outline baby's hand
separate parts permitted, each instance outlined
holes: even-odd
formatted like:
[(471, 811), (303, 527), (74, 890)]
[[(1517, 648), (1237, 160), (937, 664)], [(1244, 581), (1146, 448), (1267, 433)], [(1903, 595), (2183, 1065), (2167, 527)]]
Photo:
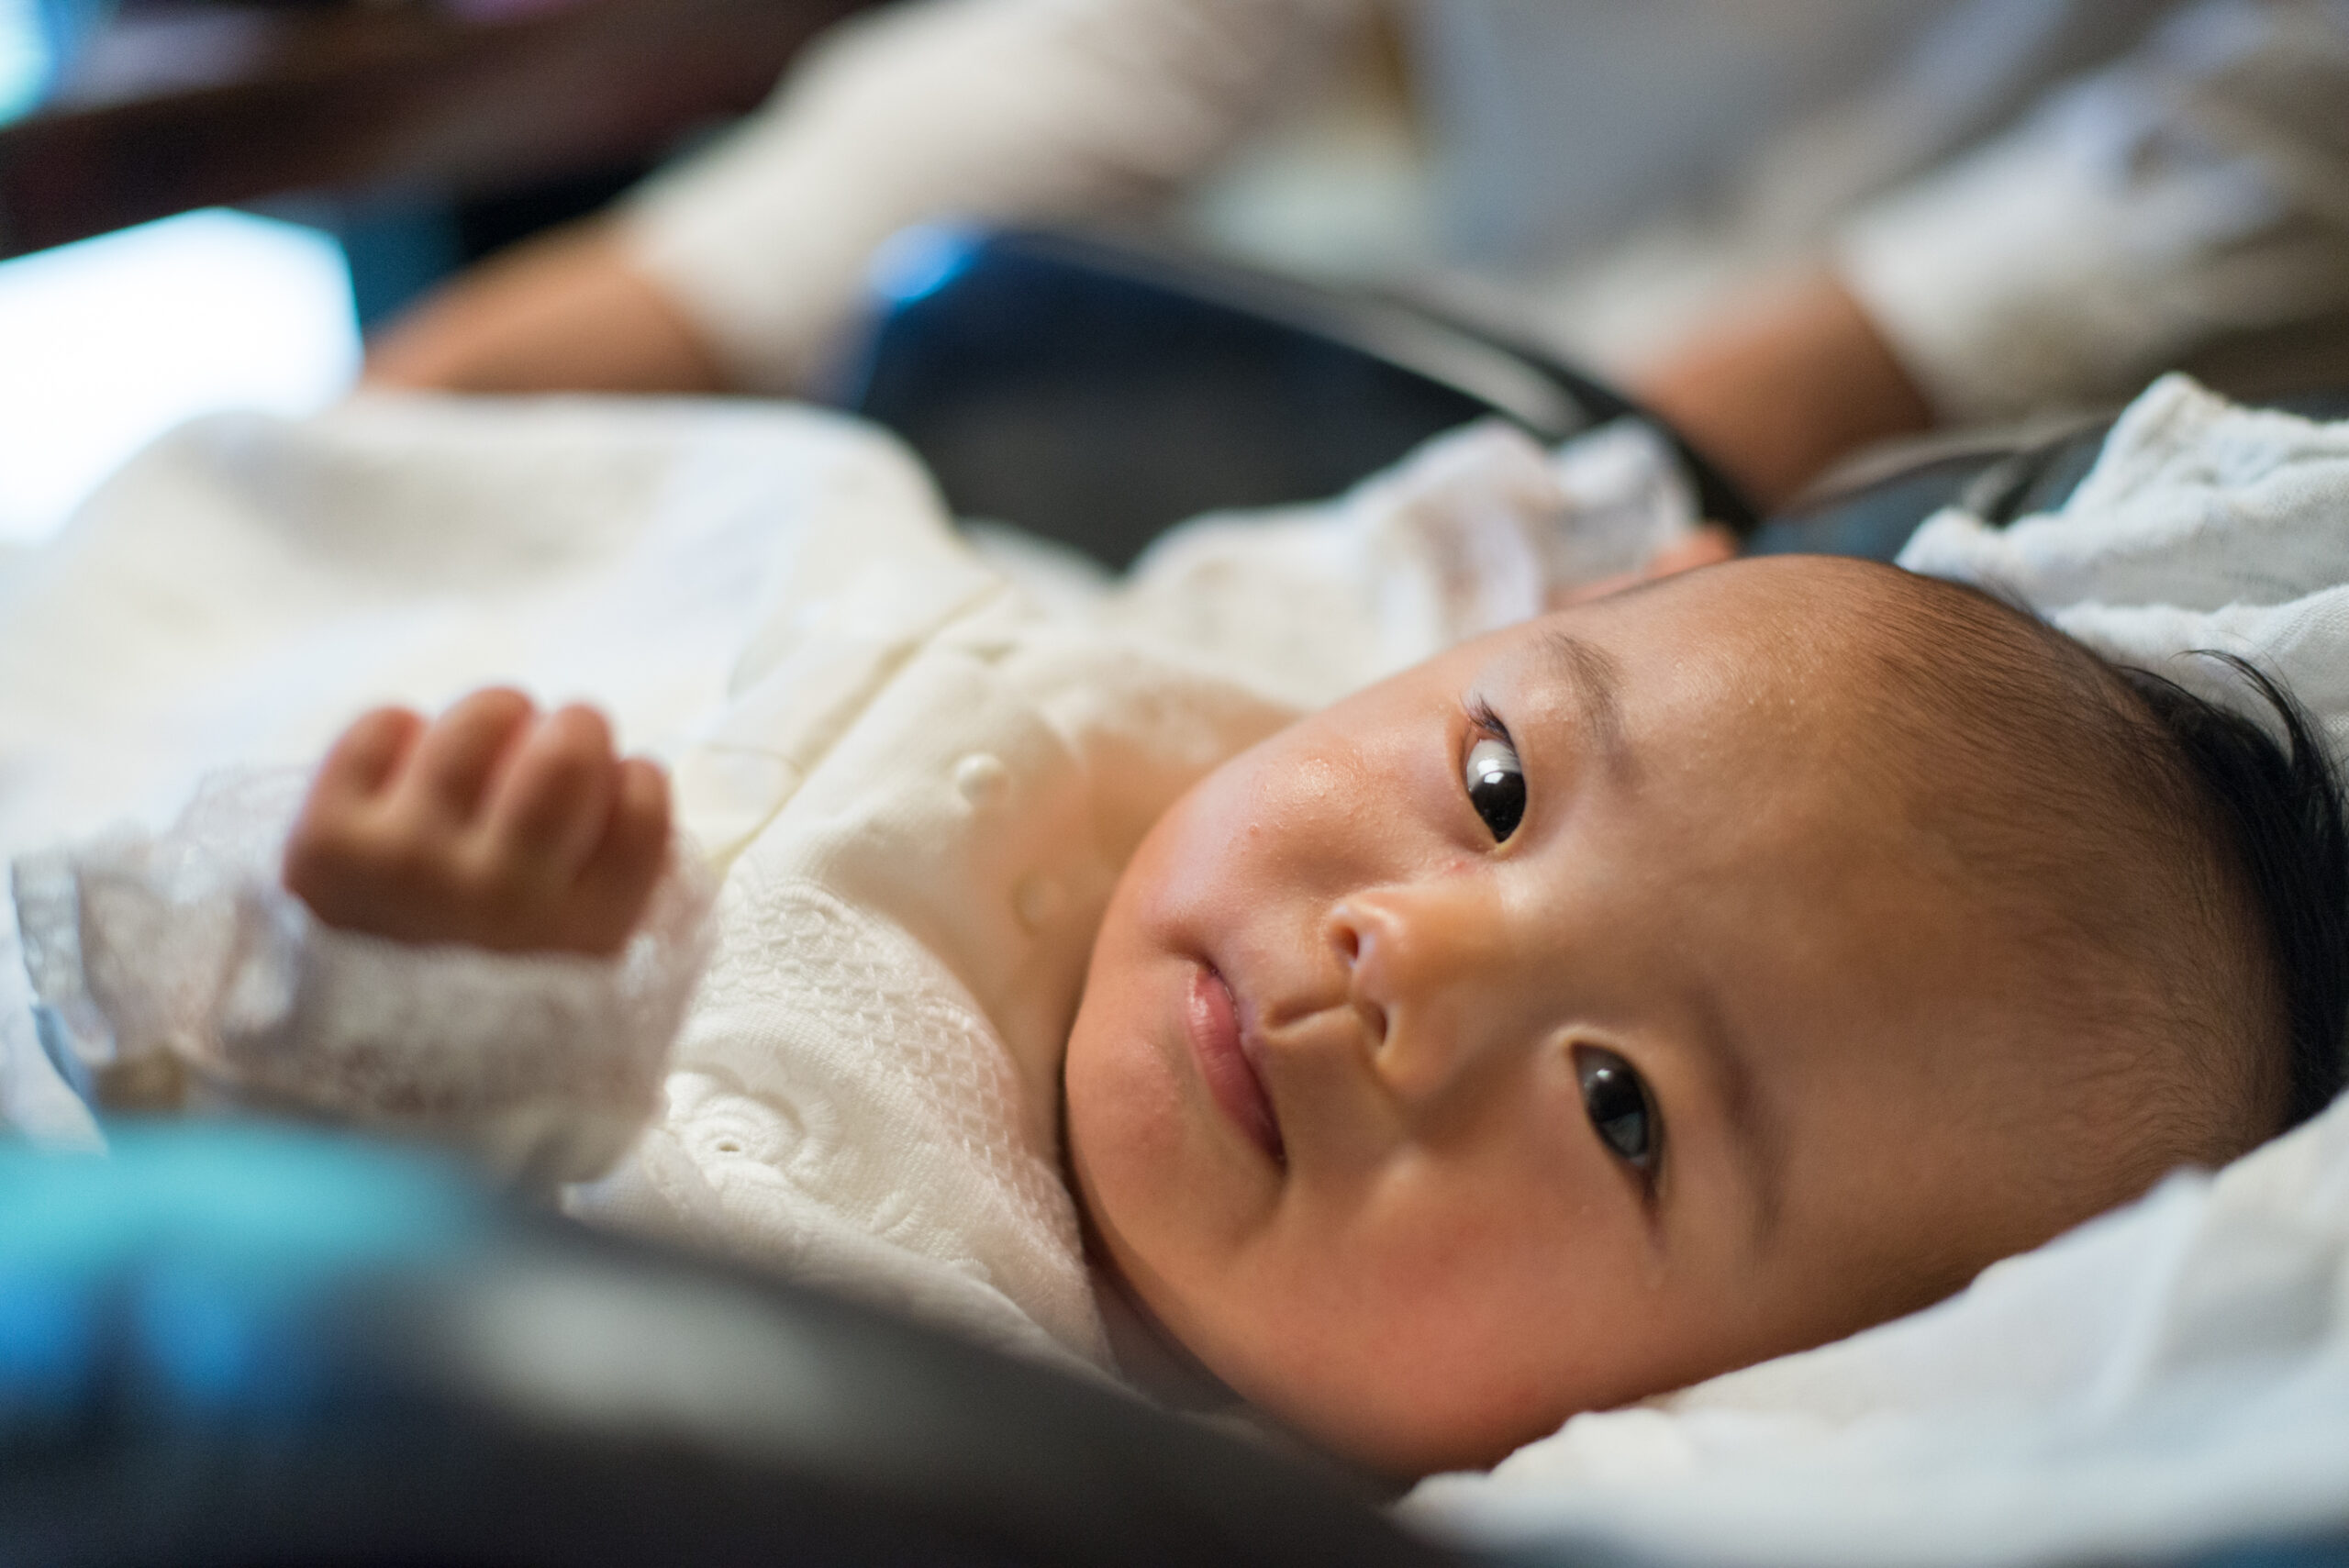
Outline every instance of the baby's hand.
[(322, 764), (287, 844), (284, 884), (328, 925), (414, 942), (462, 942), (506, 951), (552, 951), (604, 956), (618, 951), (640, 917), (663, 865), (670, 824), (665, 776), (648, 760), (615, 758), (608, 724), (593, 709), (573, 706), (543, 716), (518, 691), (492, 688), (468, 695), (430, 724), (411, 711), (389, 707), (368, 713), (343, 733)]

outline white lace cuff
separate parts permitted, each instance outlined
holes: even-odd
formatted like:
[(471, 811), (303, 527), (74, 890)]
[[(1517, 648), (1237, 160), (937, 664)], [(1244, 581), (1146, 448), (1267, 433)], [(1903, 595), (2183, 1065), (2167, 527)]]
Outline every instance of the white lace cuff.
[(408, 944), (325, 927), (279, 883), (283, 840), (307, 784), (305, 773), (228, 774), (208, 780), (179, 820), (160, 837), (125, 830), (84, 846), (24, 857), (12, 867), (16, 903), (43, 1043), (62, 1072), (95, 1105), (142, 1113), (228, 1106), (292, 1112), (451, 1144), (527, 1186), (583, 1179), (607, 1169), (655, 1112), (669, 1051), (709, 950), (712, 891), (695, 857), (678, 848), (640, 926), (617, 958), (501, 954), (466, 946)]

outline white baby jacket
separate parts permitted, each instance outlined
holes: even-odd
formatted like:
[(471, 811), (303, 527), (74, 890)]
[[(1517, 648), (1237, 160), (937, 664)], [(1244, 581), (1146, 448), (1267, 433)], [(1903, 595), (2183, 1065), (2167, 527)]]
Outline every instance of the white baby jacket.
[(592, 1218), (698, 1237), (802, 1278), (842, 1286), (1030, 1350), (1039, 1329), (1053, 1346), (1107, 1364), (1070, 1198), (1059, 1173), (1059, 1073), (1094, 931), (1114, 881), (1149, 825), (1197, 775), (1286, 721), (1291, 711), (1163, 645), (1054, 620), (948, 536), (941, 517), (902, 515), (810, 535), (736, 675), (736, 698), (710, 735), (683, 756), (675, 774), (685, 823), (723, 872), (717, 953), (672, 1060), (664, 1113), (610, 1178), (573, 1192), (571, 1207)]

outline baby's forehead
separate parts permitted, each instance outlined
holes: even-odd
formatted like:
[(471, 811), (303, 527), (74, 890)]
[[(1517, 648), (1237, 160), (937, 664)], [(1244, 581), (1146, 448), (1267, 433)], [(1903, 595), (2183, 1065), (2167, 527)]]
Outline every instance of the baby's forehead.
[[(1784, 560), (1721, 567), (1593, 611), (1577, 628), (1623, 665), (1630, 730), (1652, 760), (1649, 777), (1678, 785), (1677, 820), (1642, 837), (1641, 853), (1671, 862), (1672, 931), (1699, 961), (1721, 1012), (1763, 1057), (1779, 1053), (1801, 1084), (1826, 1135), (1795, 1157), (1828, 1159), (1863, 1122), (1893, 1136), (1882, 1169), (1971, 1170), (1980, 1225), (2050, 1226), (2125, 1195), (2203, 1135), (2211, 1063), (2180, 1055), (2166, 1012), (2213, 958), (2184, 941), (2176, 912), (2212, 904), (2208, 849), (2162, 786), (2163, 742), (2132, 682), (2084, 648), (1984, 593), (1866, 563)], [(2010, 1190), (1980, 1180), (1991, 1156), (2021, 1184)]]
[(2028, 616), (1974, 589), (1872, 562), (1822, 557), (1779, 557), (1740, 562), (1685, 575), (1556, 617), (1555, 633), (1594, 644), (1617, 666), (1631, 700), (1660, 728), (1693, 728), (1793, 751), (1789, 762), (1824, 781), (1857, 762), (1881, 786), (1887, 765), (1908, 761), (1914, 782), (1987, 777), (2020, 762), (2009, 741), (2093, 735), (2112, 697), (2110, 677), (2091, 655)]
[[(1800, 940), (1842, 954), (1837, 984), (1981, 999), (1992, 972), (2017, 986), (2040, 971), (2022, 932), (2103, 931), (2112, 902), (2139, 903), (2172, 880), (2146, 854), (2162, 828), (2133, 782), (2143, 768), (2142, 733), (2119, 677), (2086, 650), (1987, 594), (1867, 562), (1791, 558), (1742, 563), (1689, 582), (1677, 605), (1663, 594), (1649, 654), (1669, 694), (1677, 666), (1705, 665), (1662, 710), (1688, 723), (1653, 733), (1682, 786), (1683, 827), (1694, 843), (1714, 838), (1723, 848), (1709, 900), (1737, 877), (1762, 882), (1750, 895)], [(1988, 1002), (1992, 1010), (2048, 1001), (2043, 976)], [(1939, 949), (1904, 962), (1893, 939), (1905, 932)], [(1921, 967), (1940, 971), (1940, 984), (1920, 984)]]
[(1969, 591), (1868, 563), (1797, 558), (1719, 568), (1560, 627), (1595, 643), (1620, 664), (1631, 779), (1616, 795), (1614, 819), (1639, 858), (1679, 889), (1686, 919), (1715, 928), (1724, 946), (1754, 950), (1756, 968), (1784, 973), (1799, 954), (1831, 955), (1834, 984), (1864, 990), (1873, 980), (1920, 994), (1911, 947), (1922, 941), (1968, 949), (1973, 962), (2004, 968), (2011, 932), (2073, 896), (2076, 880), (2030, 876), (2074, 857), (2045, 853), (2048, 840), (2072, 837), (2104, 807), (2094, 722), (2083, 716), (2100, 700), (2093, 663), (2008, 607)]

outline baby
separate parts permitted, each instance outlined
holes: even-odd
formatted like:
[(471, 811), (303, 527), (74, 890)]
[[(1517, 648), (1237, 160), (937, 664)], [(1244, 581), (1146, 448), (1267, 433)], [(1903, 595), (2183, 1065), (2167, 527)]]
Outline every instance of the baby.
[[(1720, 565), (1636, 588), (1468, 642), (1237, 750), (1149, 818), (1102, 904), (1069, 895), (1089, 955), (1059, 1071), (1062, 1156), (1096, 1269), (1167, 1350), (1317, 1441), (1397, 1476), (1488, 1463), (1566, 1419), (1849, 1333), (1939, 1299), (1984, 1267), (2134, 1195), (2176, 1164), (2219, 1164), (2318, 1109), (2340, 1084), (2348, 890), (2337, 792), (2296, 709), (2258, 678), (2289, 749), (2156, 678), (2123, 672), (1973, 590), (1858, 562), (1783, 557)], [(599, 955), (621, 948), (661, 877), (672, 805), (658, 769), (618, 757), (600, 718), (491, 690), (429, 721), (392, 709), (361, 718), (326, 757), (285, 849), (284, 884), (328, 924), (415, 942)], [(890, 862), (918, 880), (926, 844), (909, 834)]]

